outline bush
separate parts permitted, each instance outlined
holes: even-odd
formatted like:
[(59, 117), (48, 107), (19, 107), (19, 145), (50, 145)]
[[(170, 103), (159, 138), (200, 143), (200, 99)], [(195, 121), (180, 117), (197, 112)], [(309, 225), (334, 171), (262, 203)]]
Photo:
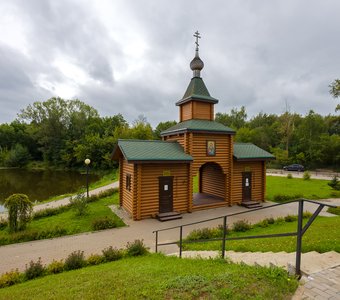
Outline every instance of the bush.
[(47, 268), (47, 272), (50, 274), (55, 274), (63, 272), (64, 268), (64, 262), (62, 260), (58, 261), (57, 260), (53, 260), (48, 266)]
[(297, 220), (299, 218), (296, 216), (292, 215), (288, 215), (284, 217), (285, 222), (293, 222)]
[(8, 221), (6, 219), (2, 218), (0, 218), (0, 230), (1, 230), (7, 227), (8, 225)]
[(293, 177), (291, 173), (288, 173), (287, 175), (287, 179), (293, 179)]
[(14, 232), (25, 229), (26, 225), (30, 220), (33, 208), (33, 203), (29, 199), (27, 195), (23, 194), (13, 194), (6, 199), (4, 205), (8, 211), (8, 220), (10, 232)]
[(202, 240), (215, 238), (220, 237), (222, 237), (223, 233), (223, 226), (219, 226), (218, 228), (209, 228), (195, 229), (189, 233), (189, 234), (187, 237), (188, 240)]
[(86, 214), (88, 209), (88, 204), (85, 195), (81, 194), (77, 194), (75, 197), (71, 197), (70, 202), (73, 208), (75, 208), (76, 211), (78, 216), (82, 216)]
[(41, 260), (40, 256), (37, 262), (35, 262), (31, 260), (28, 267), (26, 264), (25, 275), (26, 279), (29, 280), (42, 276), (44, 274), (45, 268), (42, 264)]
[(265, 219), (260, 222), (256, 224), (258, 226), (262, 228), (268, 227), (269, 225), (268, 221)]
[(328, 184), (332, 189), (336, 190), (340, 190), (340, 181), (339, 181), (337, 176), (335, 175), (332, 179)]
[(310, 180), (311, 178), (311, 176), (309, 172), (307, 171), (306, 170), (303, 174), (303, 180)]
[(307, 211), (306, 211), (304, 212), (303, 213), (303, 218), (308, 218), (309, 219), (312, 215), (313, 214)]
[(240, 220), (233, 223), (233, 231), (238, 232), (243, 232), (247, 231), (251, 229), (251, 226), (249, 222), (245, 220)]
[(269, 223), (267, 224), (274, 224), (275, 223), (275, 219), (272, 217), (264, 219)]
[(101, 255), (95, 254), (91, 254), (87, 259), (87, 264), (90, 265), (96, 265), (100, 264), (104, 262), (104, 257)]
[(20, 274), (17, 268), (16, 270), (12, 270), (1, 275), (0, 280), (0, 288), (8, 287), (9, 286), (22, 282), (24, 279), (21, 273)]
[(93, 230), (102, 230), (111, 228), (115, 228), (117, 227), (117, 223), (116, 220), (111, 218), (105, 217), (106, 218), (101, 218), (93, 220), (92, 225)]
[(303, 195), (299, 194), (294, 195), (290, 195), (277, 194), (276, 196), (275, 194), (273, 198), (274, 202), (282, 203), (285, 202), (292, 200), (298, 199), (303, 197)]
[(72, 270), (81, 268), (85, 266), (86, 264), (86, 262), (84, 256), (84, 252), (79, 250), (73, 252), (67, 257), (65, 261), (64, 268), (66, 270)]
[(66, 205), (53, 208), (46, 208), (33, 213), (33, 219), (38, 219), (46, 217), (48, 217), (59, 214), (68, 210), (71, 208), (71, 207), (70, 203), (69, 205)]
[(115, 261), (121, 259), (123, 256), (123, 251), (119, 249), (115, 248), (114, 249), (111, 245), (110, 247), (103, 249), (102, 251), (104, 259), (106, 262)]
[(129, 242), (127, 243), (126, 248), (127, 252), (127, 256), (139, 256), (144, 255), (148, 253), (148, 249), (146, 247), (143, 242), (143, 240), (135, 240), (135, 241), (131, 243)]
[(329, 207), (327, 210), (327, 212), (337, 215), (340, 215), (340, 206), (339, 206), (335, 208)]

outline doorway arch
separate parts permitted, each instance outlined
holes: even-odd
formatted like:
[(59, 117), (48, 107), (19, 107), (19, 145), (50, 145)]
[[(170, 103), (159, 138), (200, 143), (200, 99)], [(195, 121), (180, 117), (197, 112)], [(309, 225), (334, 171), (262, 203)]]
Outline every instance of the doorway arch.
[(199, 170), (199, 192), (202, 193), (211, 195), (225, 199), (225, 175), (220, 165), (216, 163), (209, 162), (202, 165)]

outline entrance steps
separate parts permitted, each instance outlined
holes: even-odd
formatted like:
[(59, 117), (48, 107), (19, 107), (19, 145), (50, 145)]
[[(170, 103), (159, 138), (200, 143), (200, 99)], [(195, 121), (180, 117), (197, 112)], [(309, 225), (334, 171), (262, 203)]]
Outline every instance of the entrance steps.
[[(271, 252), (243, 252), (225, 251), (225, 258), (235, 263), (244, 263), (250, 265), (271, 266), (275, 265), (283, 268), (290, 272), (295, 272), (295, 252), (290, 253), (284, 252), (279, 252), (275, 253)], [(307, 276), (333, 267), (340, 266), (340, 253), (333, 251), (322, 253), (320, 253), (314, 251), (306, 253), (302, 253), (301, 260), (301, 272)], [(220, 251), (182, 251), (182, 258), (216, 258), (220, 257), (221, 253)], [(170, 255), (174, 255), (178, 256), (178, 253), (168, 254)]]
[(157, 214), (157, 216), (158, 220), (162, 222), (167, 221), (175, 220), (177, 219), (181, 219), (182, 217), (182, 215), (180, 213), (176, 212), (169, 212), (165, 213), (161, 213)]
[(259, 208), (263, 207), (262, 206), (261, 202), (255, 201), (245, 201), (241, 203), (241, 206), (243, 206), (250, 209)]

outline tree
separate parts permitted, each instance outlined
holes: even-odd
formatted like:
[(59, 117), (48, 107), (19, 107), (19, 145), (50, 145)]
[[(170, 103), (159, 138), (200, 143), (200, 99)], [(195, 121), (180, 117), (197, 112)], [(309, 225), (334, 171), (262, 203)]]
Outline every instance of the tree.
[[(329, 91), (331, 95), (335, 98), (338, 98), (340, 95), (340, 81), (339, 79), (335, 79), (329, 86), (330, 90)], [(336, 107), (335, 111), (336, 111), (340, 110), (340, 105), (339, 103)]]
[(244, 106), (242, 106), (239, 111), (237, 108), (232, 108), (230, 114), (222, 113), (216, 113), (215, 117), (215, 121), (216, 121), (223, 124), (223, 125), (231, 127), (236, 130), (242, 127), (245, 127), (247, 116), (247, 114)]
[(159, 123), (154, 131), (155, 138), (157, 139), (161, 139), (161, 132), (166, 130), (171, 127), (177, 124), (177, 122), (175, 121), (164, 121), (166, 122), (161, 122)]
[(8, 220), (9, 224), (10, 232), (14, 232), (25, 229), (27, 224), (31, 218), (31, 214), (33, 210), (33, 203), (29, 199), (27, 195), (23, 194), (13, 194), (6, 199), (4, 205), (8, 212)]

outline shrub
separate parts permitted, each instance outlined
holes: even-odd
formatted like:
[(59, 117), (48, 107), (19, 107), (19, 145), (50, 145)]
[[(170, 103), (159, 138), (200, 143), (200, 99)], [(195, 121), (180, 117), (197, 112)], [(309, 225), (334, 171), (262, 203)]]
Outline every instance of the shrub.
[(0, 280), (0, 288), (2, 288), (10, 286), (23, 281), (23, 276), (19, 272), (17, 268), (16, 270), (12, 270), (1, 275)]
[(303, 180), (310, 180), (311, 178), (311, 176), (309, 172), (307, 171), (306, 170), (303, 174)]
[(247, 231), (251, 229), (251, 226), (248, 221), (244, 220), (240, 220), (233, 223), (233, 231), (238, 232), (243, 232)]
[(1, 230), (7, 227), (8, 225), (8, 221), (6, 219), (2, 218), (0, 218), (0, 230)]
[(276, 194), (273, 198), (274, 202), (282, 203), (285, 202), (292, 200), (298, 199), (303, 197), (303, 195), (299, 194), (294, 195), (290, 195)]
[(16, 232), (16, 231), (25, 229), (26, 225), (30, 220), (33, 208), (33, 203), (29, 199), (27, 195), (21, 194), (13, 194), (6, 199), (4, 205), (8, 211), (8, 219), (9, 227), (11, 232)]
[(25, 275), (26, 279), (28, 280), (36, 278), (41, 276), (44, 274), (45, 268), (42, 264), (40, 256), (37, 262), (33, 262), (35, 261), (31, 260), (28, 267), (26, 264)]
[(267, 224), (274, 224), (275, 223), (275, 219), (272, 217), (264, 219), (269, 223)]
[(335, 208), (329, 207), (327, 210), (327, 212), (337, 215), (340, 215), (340, 206), (339, 206)]
[(66, 211), (71, 208), (71, 207), (70, 203), (69, 205), (66, 205), (53, 208), (46, 208), (33, 213), (33, 219), (38, 219), (46, 217), (48, 217), (59, 214)]
[(216, 228), (209, 228), (195, 229), (191, 231), (187, 237), (188, 240), (202, 240), (214, 238), (223, 236), (223, 226), (220, 226)]
[(117, 223), (116, 220), (111, 218), (105, 217), (106, 218), (101, 218), (93, 220), (92, 225), (93, 230), (102, 230), (106, 229), (113, 228), (117, 227)]
[(85, 266), (86, 264), (86, 262), (84, 256), (84, 252), (79, 250), (73, 252), (67, 257), (65, 261), (64, 268), (66, 270), (72, 270), (81, 268)]
[(308, 218), (309, 219), (312, 215), (313, 214), (307, 211), (306, 211), (304, 212), (303, 213), (303, 218)]
[(340, 190), (340, 181), (339, 181), (337, 176), (335, 175), (332, 179), (328, 184), (332, 189), (336, 190)]
[(73, 208), (75, 208), (76, 211), (78, 216), (82, 216), (86, 214), (88, 209), (88, 204), (85, 195), (81, 194), (77, 194), (75, 197), (71, 197), (70, 202)]
[(143, 242), (143, 240), (135, 240), (135, 241), (131, 243), (129, 242), (127, 243), (126, 248), (127, 252), (127, 256), (139, 256), (144, 255), (148, 253), (148, 249), (146, 247)]
[(296, 216), (292, 215), (288, 215), (284, 217), (285, 222), (293, 222), (297, 220), (299, 218)]
[(287, 179), (293, 179), (293, 177), (291, 173), (288, 173), (287, 175)]
[(256, 224), (258, 226), (262, 228), (268, 227), (269, 225), (268, 221), (265, 219), (260, 222)]
[(50, 274), (55, 274), (63, 272), (64, 268), (64, 262), (62, 260), (58, 261), (57, 260), (53, 260), (47, 267), (47, 272)]
[(95, 254), (91, 254), (87, 259), (87, 264), (90, 265), (97, 265), (102, 263), (103, 261), (104, 263), (104, 257), (101, 255)]
[(119, 249), (115, 248), (114, 249), (111, 245), (110, 247), (103, 249), (102, 251), (104, 259), (106, 262), (115, 261), (121, 259), (123, 256), (123, 251)]

